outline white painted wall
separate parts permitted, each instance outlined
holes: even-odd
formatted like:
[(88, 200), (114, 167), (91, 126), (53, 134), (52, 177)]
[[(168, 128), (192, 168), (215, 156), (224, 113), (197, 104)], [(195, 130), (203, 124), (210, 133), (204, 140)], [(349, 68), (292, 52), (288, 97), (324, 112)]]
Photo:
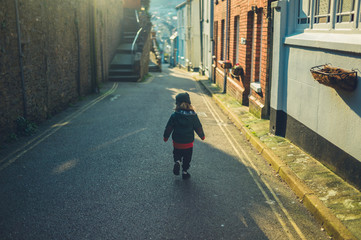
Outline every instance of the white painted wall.
[(359, 87), (354, 92), (339, 91), (320, 84), (314, 80), (309, 69), (314, 66), (329, 63), (335, 66), (350, 70), (354, 68), (361, 68), (361, 34), (315, 32), (297, 33), (293, 32), (294, 27), (289, 25), (296, 14), (294, 6), (290, 6), (287, 0), (273, 4), (274, 8), (277, 4), (282, 8), (274, 11), (274, 39), (272, 77), (271, 108), (283, 111), (352, 156), (361, 161), (361, 86), (360, 71), (358, 77)]
[(189, 57), (189, 61), (192, 62), (193, 67), (199, 68), (201, 60), (200, 55), (201, 55), (200, 32), (200, 25), (199, 4), (199, 0), (192, 0), (190, 4), (190, 11), (188, 12), (190, 21), (188, 27), (190, 30), (190, 46)]
[(211, 32), (212, 24), (211, 7), (212, 1), (210, 0), (203, 0), (204, 2), (204, 7), (203, 12), (204, 12), (203, 33), (203, 56), (204, 60), (203, 64), (205, 69), (205, 75), (209, 77), (211, 76), (212, 64), (212, 58), (211, 39), (213, 38)]
[(185, 43), (186, 39), (186, 31), (187, 15), (186, 13), (187, 9), (185, 4), (181, 4), (176, 8), (177, 12), (177, 22), (178, 42), (178, 51), (177, 62), (183, 66), (185, 67), (186, 65), (185, 59), (186, 57), (186, 47)]

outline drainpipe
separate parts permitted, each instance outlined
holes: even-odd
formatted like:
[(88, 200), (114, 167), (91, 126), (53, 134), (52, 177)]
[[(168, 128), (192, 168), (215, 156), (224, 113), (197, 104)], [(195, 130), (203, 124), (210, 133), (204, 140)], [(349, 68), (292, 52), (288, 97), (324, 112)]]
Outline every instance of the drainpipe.
[[(226, 34), (225, 38), (226, 37), (224, 53), (224, 61), (226, 61), (228, 57), (228, 49), (229, 33), (229, 29), (228, 31), (229, 25), (229, 1), (231, 0), (227, 0), (226, 3), (226, 21), (225, 26)], [(226, 67), (224, 70), (224, 82), (223, 93), (226, 93), (227, 87), (227, 76), (228, 70)]]
[(77, 81), (76, 79), (77, 87), (77, 91), (79, 98), (81, 95), (81, 85), (80, 81), (81, 75), (80, 77), (81, 69), (81, 59), (80, 46), (81, 48), (80, 39), (79, 24), (78, 20), (77, 11), (75, 8), (74, 22), (76, 31), (77, 51), (77, 59), (78, 57), (77, 66)]
[(96, 36), (96, 4), (95, 0), (91, 0), (89, 3), (89, 12), (90, 42), (90, 57), (91, 65), (90, 63), (91, 73), (91, 87), (94, 93), (99, 93), (98, 81), (97, 76), (98, 76), (97, 67), (97, 48), (96, 43), (97, 45)]
[(203, 20), (204, 22), (203, 15), (203, 0), (199, 0), (199, 7), (200, 25), (200, 54), (201, 58), (200, 67), (201, 75), (204, 75), (204, 64), (203, 66), (204, 61), (204, 57), (203, 50), (204, 52), (203, 45)]
[(23, 55), (21, 43), (21, 37), (20, 24), (19, 17), (18, 4), (18, 0), (16, 0), (14, 1), (16, 13), (16, 23), (18, 39), (18, 43), (19, 59), (20, 73), (22, 90), (23, 106), (23, 116), (26, 120), (27, 116), (27, 102), (26, 89), (24, 77), (23, 57)]
[(266, 111), (265, 115), (269, 117), (270, 115), (270, 104), (271, 86), (272, 66), (273, 43), (273, 9), (271, 8), (271, 4), (273, 0), (268, 0), (267, 12), (268, 28), (268, 35), (269, 39), (268, 40), (269, 44), (268, 48), (267, 59), (268, 65), (267, 63), (268, 79), (269, 79), (266, 84), (265, 88), (266, 96), (265, 103)]
[(214, 34), (214, 0), (211, 0), (210, 19), (210, 27), (211, 45), (212, 61), (211, 76), (212, 82), (215, 83), (216, 81), (214, 77), (214, 74), (215, 68), (213, 68), (213, 64), (214, 60), (213, 58), (214, 54), (214, 48), (215, 43)]

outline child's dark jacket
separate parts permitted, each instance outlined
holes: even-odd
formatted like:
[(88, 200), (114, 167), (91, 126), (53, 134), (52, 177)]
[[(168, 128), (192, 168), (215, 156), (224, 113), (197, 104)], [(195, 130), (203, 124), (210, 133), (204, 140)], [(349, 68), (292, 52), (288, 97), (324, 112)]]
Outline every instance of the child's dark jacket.
[(175, 143), (179, 143), (184, 144), (189, 143), (193, 143), (194, 139), (194, 130), (202, 140), (205, 137), (202, 126), (199, 119), (197, 115), (194, 111), (179, 110), (173, 113), (170, 118), (167, 124), (163, 135), (164, 139), (168, 139), (172, 132), (172, 138)]

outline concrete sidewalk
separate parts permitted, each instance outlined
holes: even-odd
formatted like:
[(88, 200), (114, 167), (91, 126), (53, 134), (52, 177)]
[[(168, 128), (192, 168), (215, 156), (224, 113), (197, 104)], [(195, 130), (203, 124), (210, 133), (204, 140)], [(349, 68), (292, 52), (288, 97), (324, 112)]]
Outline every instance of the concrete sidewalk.
[(283, 180), (290, 186), (302, 202), (322, 225), (325, 230), (335, 239), (361, 239), (361, 193), (355, 188), (348, 184), (327, 168), (286, 139), (281, 137), (276, 136), (269, 134), (269, 120), (262, 120), (255, 117), (248, 111), (248, 107), (242, 105), (233, 98), (228, 95), (223, 93), (217, 86), (197, 73), (192, 73), (193, 78), (200, 82), (204, 87), (212, 96), (215, 101), (242, 132), (248, 140), (272, 166)]

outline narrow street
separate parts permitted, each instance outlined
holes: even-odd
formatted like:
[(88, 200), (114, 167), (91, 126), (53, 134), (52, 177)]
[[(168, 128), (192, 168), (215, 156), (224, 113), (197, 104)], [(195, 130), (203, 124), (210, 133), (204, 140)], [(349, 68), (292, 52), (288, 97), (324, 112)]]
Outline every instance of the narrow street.
[[(163, 67), (163, 73), (152, 73), (152, 77), (141, 83), (107, 83), (98, 99), (84, 100), (53, 119), (54, 123), (42, 127), (32, 142), (0, 160), (0, 239), (252, 239), (330, 239), (286, 184), (282, 181), (268, 164), (251, 146), (240, 132), (227, 118), (189, 73)], [(190, 171), (191, 177), (188, 181), (173, 175), (172, 143), (163, 143), (163, 131), (169, 117), (173, 112), (176, 93), (188, 92), (202, 122), (206, 137), (204, 141), (196, 137)]]

